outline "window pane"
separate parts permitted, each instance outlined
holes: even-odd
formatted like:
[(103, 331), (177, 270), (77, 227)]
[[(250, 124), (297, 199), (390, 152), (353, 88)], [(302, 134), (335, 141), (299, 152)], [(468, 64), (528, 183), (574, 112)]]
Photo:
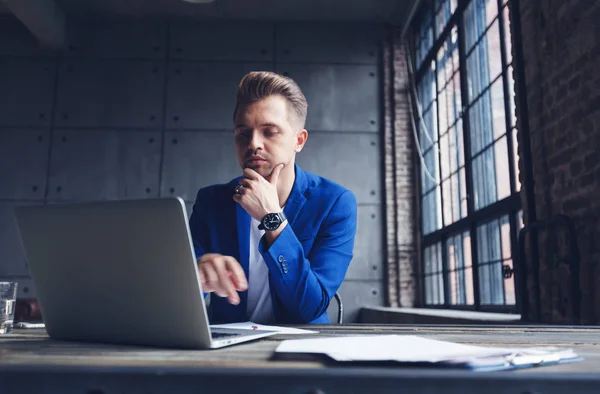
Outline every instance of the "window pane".
[(504, 281), (502, 272), (500, 228), (498, 220), (495, 220), (477, 227), (477, 240), (479, 268), (480, 296), (481, 304), (495, 305), (504, 303)]
[(428, 151), (432, 146), (434, 140), (433, 133), (437, 128), (433, 130), (432, 129), (433, 118), (432, 109), (428, 109), (423, 115), (423, 119), (419, 123), (419, 138), (422, 151)]
[(460, 197), (461, 217), (466, 217), (468, 212), (467, 211), (467, 200), (466, 181), (466, 177), (464, 168), (463, 168), (459, 171), (460, 181), (461, 193)]
[(458, 159), (456, 149), (457, 149), (456, 144), (456, 131), (455, 127), (451, 127), (448, 131), (446, 138), (448, 153), (448, 162), (444, 164), (448, 165), (448, 170), (446, 171), (447, 177), (452, 173), (456, 172), (458, 168)]
[(515, 90), (515, 86), (513, 74), (513, 70), (512, 66), (506, 70), (506, 74), (508, 82), (509, 107), (510, 109), (509, 115), (510, 117), (510, 123), (511, 127), (516, 127), (516, 121), (517, 117), (516, 113)]
[(498, 22), (496, 20), (490, 28), (484, 37), (467, 57), (468, 91), (469, 101), (473, 100), (500, 74), (502, 67)]
[(443, 283), (440, 287), (439, 280), (439, 274), (436, 274), (432, 276), (432, 285), (431, 283), (433, 295), (432, 304), (440, 304), (440, 298), (442, 298), (443, 288)]
[(472, 141), (471, 150), (473, 156), (491, 144), (495, 140), (506, 133), (506, 123), (502, 80), (500, 77), (492, 86), (490, 90), (486, 91), (475, 103), (470, 110), (470, 121)]
[(507, 141), (505, 136), (494, 144), (496, 186), (497, 190), (496, 201), (503, 199), (509, 196), (511, 192), (510, 176), (508, 160), (508, 156)]
[(491, 3), (496, 3), (496, 0), (471, 0), (464, 13), (465, 35), (465, 44), (467, 52), (471, 50), (477, 41), (483, 34), (486, 28), (489, 24), (488, 21), (492, 20), (496, 15), (492, 9), (489, 18), (488, 15), (487, 7), (494, 7), (494, 4), (488, 4)]
[(433, 296), (433, 289), (431, 276), (426, 276), (425, 279), (425, 303), (428, 305), (432, 304)]
[(445, 87), (447, 79), (451, 76), (447, 75), (445, 66), (446, 62), (446, 52), (447, 44), (448, 43), (444, 42), (438, 51), (437, 56), (437, 81), (438, 91), (441, 91)]
[(457, 4), (457, 0), (441, 0), (443, 1), (436, 0), (436, 6), (435, 8), (437, 12), (436, 17), (436, 37), (439, 37), (441, 33), (444, 29), (456, 9)]
[(440, 273), (443, 271), (442, 252), (442, 245), (439, 243), (434, 246), (433, 253), (433, 255), (435, 259), (436, 265), (435, 264), (436, 270), (436, 272)]
[(512, 61), (512, 47), (511, 36), (512, 34), (511, 29), (510, 16), (509, 7), (505, 6), (503, 9), (503, 14), (504, 22), (503, 20), (505, 42), (506, 60), (507, 64), (510, 64)]
[(450, 287), (450, 304), (474, 304), (472, 273), (471, 269), (467, 262), (470, 264), (470, 247), (465, 249), (464, 245), (466, 245), (465, 239), (469, 238), (468, 232), (447, 239), (446, 247), (449, 264), (448, 271), (448, 283)]
[(457, 171), (460, 167), (464, 166), (464, 145), (462, 129), (462, 121), (459, 120), (459, 122), (449, 130), (448, 137), (448, 144), (450, 163), (450, 169), (449, 173), (453, 173)]
[[(454, 87), (452, 82), (456, 79), (457, 82), (459, 77), (456, 77), (459, 67), (457, 34), (457, 28), (454, 27), (449, 37), (445, 39), (440, 48), (437, 55), (437, 66), (438, 72), (437, 76), (438, 88), (440, 92), (446, 88), (449, 112), (454, 109)], [(442, 127), (440, 131), (445, 131)], [(445, 86), (449, 84), (449, 87)]]
[(424, 156), (425, 167), (422, 168), (421, 176), (422, 184), (422, 190), (424, 194), (429, 192), (439, 183), (438, 158), (438, 144), (436, 143), (433, 148), (426, 152)]
[(502, 253), (502, 259), (505, 260), (512, 258), (511, 242), (510, 229), (510, 225), (508, 216), (503, 216), (499, 222), (501, 235)]
[(473, 178), (474, 200), (475, 209), (480, 209), (510, 195), (510, 181), (508, 167), (508, 158), (506, 137), (503, 137), (491, 147), (487, 149), (476, 157), (473, 161)]
[(471, 141), (471, 156), (475, 155), (493, 142), (493, 133), (492, 110), (491, 93), (488, 91), (477, 100), (469, 110), (470, 129)]
[(505, 134), (506, 134), (506, 115), (504, 97), (503, 82), (501, 77), (492, 86), (490, 92), (485, 94), (491, 94), (491, 107), (493, 130), (493, 139), (496, 140)]
[(456, 120), (462, 116), (462, 103), (460, 83), (460, 76), (459, 72), (456, 72), (453, 77), (453, 81), (451, 85), (452, 87), (452, 92), (449, 96), (450, 108), (450, 124), (454, 124)]
[(433, 190), (426, 195), (423, 199), (422, 215), (423, 217), (423, 230), (424, 234), (428, 234), (437, 230), (441, 228), (442, 220), (440, 197), (441, 192), (439, 186)]
[(465, 156), (464, 148), (463, 127), (462, 121), (463, 120), (459, 119), (455, 126), (456, 134), (456, 149), (458, 161), (458, 166), (460, 167), (464, 166), (465, 162), (464, 158)]
[(468, 251), (468, 253), (465, 253), (464, 258), (465, 256), (465, 267), (472, 267), (471, 248), (471, 240), (469, 232), (465, 232), (463, 238), (463, 250)]
[(416, 56), (416, 61), (417, 67), (421, 65), (427, 53), (433, 45), (433, 30), (431, 20), (431, 12), (425, 12), (421, 21), (417, 34), (415, 34), (416, 40), (415, 44)]
[(489, 222), (478, 227), (477, 231), (478, 241), (478, 251), (480, 279), (480, 294), (482, 304), (516, 304), (514, 276), (508, 278), (504, 278), (503, 273), (503, 265), (512, 270), (513, 264), (511, 253), (510, 225), (509, 223), (508, 216), (504, 216), (500, 219)]
[(496, 0), (472, 0), (469, 4), (464, 14), (465, 32), (465, 41), (467, 52), (471, 49), (497, 15), (498, 12)]
[(440, 145), (441, 167), (441, 179), (444, 180), (448, 178), (451, 172), (450, 169), (451, 168), (450, 163), (450, 159), (451, 153), (449, 143), (449, 132), (440, 138)]
[(450, 179), (445, 180), (442, 185), (443, 199), (443, 213), (444, 225), (448, 225), (453, 223), (452, 206), (452, 196), (451, 183)]
[(436, 96), (435, 73), (435, 62), (432, 62), (431, 67), (425, 74), (422, 79), (418, 85), (418, 103), (421, 108), (421, 112), (426, 112), (429, 108)]
[(440, 134), (445, 133), (447, 130), (449, 125), (448, 120), (448, 109), (447, 90), (445, 89), (440, 92), (438, 96), (439, 126), (439, 130)]
[(467, 213), (466, 209), (466, 186), (464, 180), (464, 168), (458, 173), (452, 174), (450, 178), (443, 182), (442, 187), (443, 194), (444, 216), (444, 224), (447, 225), (451, 224), (465, 217)]
[[(497, 17), (498, 13), (497, 0), (487, 0), (483, 3), (485, 3), (485, 10), (486, 26), (488, 26), (495, 20), (493, 19)], [(472, 0), (475, 1), (482, 1), (480, 0)]]
[(464, 176), (462, 177), (460, 176), (465, 174), (463, 170), (461, 170), (461, 173), (456, 173), (452, 176), (451, 180), (452, 190), (452, 198), (453, 222), (457, 221), (461, 219), (466, 216), (466, 209), (463, 209), (463, 199), (466, 203), (466, 186), (464, 183)]
[(444, 294), (444, 290), (442, 266), (441, 244), (435, 244), (424, 249), (425, 284), (426, 304), (443, 304), (445, 299)]
[(424, 249), (423, 255), (424, 273), (427, 275), (432, 273), (433, 271), (431, 253), (433, 248), (429, 247)]

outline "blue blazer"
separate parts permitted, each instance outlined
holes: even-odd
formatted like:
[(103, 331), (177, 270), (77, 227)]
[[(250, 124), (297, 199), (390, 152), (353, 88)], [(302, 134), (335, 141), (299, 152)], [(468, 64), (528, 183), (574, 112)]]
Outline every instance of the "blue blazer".
[[(269, 280), (274, 317), (279, 324), (329, 323), (327, 311), (330, 301), (341, 285), (353, 256), (353, 250), (357, 224), (357, 200), (352, 192), (333, 182), (305, 171), (296, 164), (294, 184), (284, 210), (289, 222), (275, 242), (268, 249), (260, 240), (259, 249), (269, 269)], [(218, 253), (236, 258), (243, 268), (248, 279), (250, 215), (231, 198), (241, 176), (228, 183), (209, 186), (198, 191), (189, 223), (196, 259), (206, 253)], [(228, 304), (227, 299), (212, 295), (208, 313), (211, 324), (247, 321), (247, 291), (239, 292), (241, 302), (237, 305)]]

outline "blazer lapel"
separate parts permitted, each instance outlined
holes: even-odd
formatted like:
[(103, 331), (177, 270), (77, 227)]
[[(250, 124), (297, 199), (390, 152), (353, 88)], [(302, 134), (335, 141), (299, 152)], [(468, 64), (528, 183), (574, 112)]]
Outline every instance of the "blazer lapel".
[(307, 182), (306, 177), (303, 171), (295, 164), (295, 178), (294, 185), (291, 192), (285, 207), (284, 212), (290, 225), (293, 225), (298, 214), (302, 207), (306, 201), (306, 197), (304, 195), (307, 186)]

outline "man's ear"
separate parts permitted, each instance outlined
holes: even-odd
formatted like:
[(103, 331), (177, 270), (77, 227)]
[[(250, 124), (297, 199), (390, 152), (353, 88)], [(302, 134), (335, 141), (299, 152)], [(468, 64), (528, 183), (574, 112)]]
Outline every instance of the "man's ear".
[(296, 140), (296, 145), (295, 150), (296, 152), (300, 152), (303, 148), (308, 138), (308, 132), (305, 128), (297, 133)]

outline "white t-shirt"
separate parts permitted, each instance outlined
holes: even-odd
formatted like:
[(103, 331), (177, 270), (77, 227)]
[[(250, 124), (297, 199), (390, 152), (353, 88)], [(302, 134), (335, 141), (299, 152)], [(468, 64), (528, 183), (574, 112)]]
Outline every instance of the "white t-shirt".
[(272, 309), (272, 305), (268, 275), (269, 271), (263, 258), (258, 249), (259, 242), (265, 231), (257, 229), (260, 222), (253, 218), (251, 218), (250, 238), (248, 292), (247, 299), (247, 314), (248, 320), (256, 323), (265, 324), (272, 323), (274, 319)]

